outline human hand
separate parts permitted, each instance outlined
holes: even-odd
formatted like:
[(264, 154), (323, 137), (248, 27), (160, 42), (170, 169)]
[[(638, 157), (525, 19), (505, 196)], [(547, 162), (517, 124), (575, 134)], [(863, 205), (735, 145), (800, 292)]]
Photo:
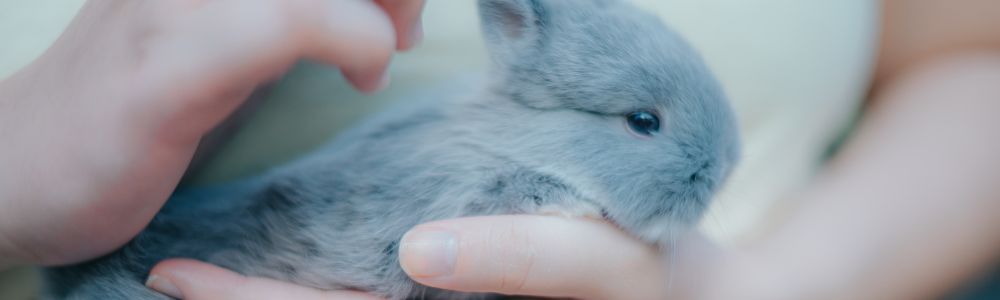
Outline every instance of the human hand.
[[(661, 251), (626, 234), (611, 224), (595, 220), (544, 216), (518, 215), (461, 218), (418, 225), (403, 237), (399, 250), (401, 266), (412, 279), (423, 285), (456, 291), (587, 300), (620, 299), (801, 299), (805, 289), (787, 287), (792, 278), (784, 275), (779, 263), (767, 263), (766, 256), (718, 248), (697, 235), (681, 236), (668, 251)], [(248, 295), (261, 299), (278, 298), (312, 299), (316, 297), (371, 297), (363, 294), (322, 291), (267, 279), (249, 278), (206, 264), (189, 260), (168, 260), (155, 266), (146, 285), (162, 293), (183, 299), (241, 299)]]
[(264, 278), (246, 277), (218, 267), (195, 261), (183, 259), (175, 259), (162, 262), (152, 270), (146, 285), (159, 292), (177, 299), (196, 300), (206, 299), (219, 300), (237, 299), (244, 300), (268, 299), (335, 300), (374, 300), (381, 299), (361, 292), (351, 291), (326, 291), (309, 288)]
[(197, 146), (199, 139), (238, 106), (258, 84), (278, 76), (298, 59), (314, 59), (336, 66), (356, 88), (370, 93), (388, 84), (384, 73), (394, 50), (411, 48), (422, 36), (419, 21), (423, 0), (381, 0), (359, 1), (337, 0), (214, 0), (146, 1), (110, 0), (88, 2), (60, 39), (41, 58), (0, 84), (0, 155), (0, 189), (0, 266), (13, 263), (66, 264), (98, 256), (124, 244), (144, 227), (172, 192)]
[[(488, 216), (440, 221), (419, 225), (402, 238), (399, 249), (401, 265), (414, 280), (428, 286), (468, 292), (488, 292), (515, 295), (550, 297), (569, 297), (585, 300), (612, 299), (662, 299), (675, 294), (668, 285), (668, 269), (658, 250), (627, 235), (612, 225), (595, 220), (537, 216)], [(174, 288), (148, 284), (156, 290), (173, 296), (206, 297), (210, 295), (225, 295), (211, 298), (227, 299), (240, 289), (268, 289), (267, 296), (299, 299), (299, 295), (318, 295), (318, 291), (289, 284), (260, 279), (248, 279), (219, 268), (187, 260), (174, 260), (160, 263), (151, 272), (151, 282), (173, 282)], [(677, 280), (678, 286), (687, 281)]]
[(450, 290), (586, 300), (619, 299), (694, 299), (711, 300), (734, 299), (837, 299), (827, 297), (823, 276), (815, 274), (811, 277), (797, 278), (783, 259), (760, 247), (719, 247), (698, 234), (679, 235), (669, 249), (657, 249), (628, 235), (611, 224), (594, 220), (545, 216), (515, 215), (464, 218), (432, 222), (417, 226), (403, 237), (399, 251), (401, 265), (411, 278), (424, 285)]

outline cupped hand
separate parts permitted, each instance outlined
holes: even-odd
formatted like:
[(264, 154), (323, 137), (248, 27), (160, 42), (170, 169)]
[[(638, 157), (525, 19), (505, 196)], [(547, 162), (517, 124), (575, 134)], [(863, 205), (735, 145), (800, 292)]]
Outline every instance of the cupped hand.
[(169, 196), (187, 166), (200, 138), (227, 116), (262, 82), (278, 77), (298, 59), (318, 60), (338, 67), (353, 86), (368, 93), (387, 85), (386, 68), (395, 50), (411, 48), (422, 36), (419, 22), (423, 0), (195, 0), (167, 1), (89, 0), (59, 40), (37, 61), (0, 83), (0, 167), (0, 267), (10, 263), (67, 264), (98, 256), (124, 244), (145, 226)]
[[(609, 223), (595, 220), (545, 216), (514, 215), (474, 217), (431, 222), (415, 227), (401, 239), (399, 251), (400, 264), (409, 276), (420, 284), (443, 289), (468, 292), (589, 300), (620, 299), (730, 299), (735, 290), (717, 284), (727, 282), (747, 284), (768, 283), (762, 280), (745, 280), (742, 276), (750, 273), (732, 271), (763, 270), (745, 268), (735, 269), (733, 264), (724, 264), (726, 273), (718, 272), (724, 257), (729, 263), (728, 254), (696, 235), (685, 236), (678, 239), (676, 246), (664, 251), (633, 238)], [(303, 299), (319, 295), (343, 297), (369, 297), (361, 294), (321, 291), (266, 279), (247, 278), (213, 266), (188, 260), (170, 260), (158, 264), (152, 271), (147, 285), (162, 293), (184, 299), (216, 298), (221, 299), (238, 299), (246, 292), (233, 290), (268, 290), (248, 299), (288, 298)], [(737, 281), (731, 281), (734, 275), (740, 275)]]

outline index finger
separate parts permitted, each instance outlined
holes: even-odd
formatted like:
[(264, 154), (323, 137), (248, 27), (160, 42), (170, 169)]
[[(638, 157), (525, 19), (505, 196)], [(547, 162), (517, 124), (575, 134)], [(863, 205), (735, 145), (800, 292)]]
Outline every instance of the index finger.
[(419, 225), (405, 235), (400, 244), (400, 261), (403, 268), (413, 279), (425, 285), (452, 290), (552, 297), (572, 297), (582, 299), (660, 299), (666, 294), (666, 270), (656, 249), (633, 238), (609, 224), (593, 220), (540, 216), (486, 216), (440, 221)]
[(423, 37), (423, 31), (421, 19), (421, 15), (425, 4), (425, 0), (374, 0), (389, 16), (396, 31), (397, 47), (400, 50), (407, 50), (413, 48)]

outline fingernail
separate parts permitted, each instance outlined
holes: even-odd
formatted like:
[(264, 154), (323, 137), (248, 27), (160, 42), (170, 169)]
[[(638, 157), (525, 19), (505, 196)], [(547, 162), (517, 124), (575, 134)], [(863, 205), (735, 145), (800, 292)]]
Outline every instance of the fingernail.
[(155, 275), (150, 275), (144, 285), (158, 292), (173, 298), (180, 299), (184, 297), (181, 292), (169, 279)]
[(438, 230), (415, 230), (407, 233), (403, 238), (400, 244), (400, 261), (404, 271), (411, 276), (424, 278), (445, 276), (453, 273), (457, 256), (458, 249), (457, 239), (453, 232)]

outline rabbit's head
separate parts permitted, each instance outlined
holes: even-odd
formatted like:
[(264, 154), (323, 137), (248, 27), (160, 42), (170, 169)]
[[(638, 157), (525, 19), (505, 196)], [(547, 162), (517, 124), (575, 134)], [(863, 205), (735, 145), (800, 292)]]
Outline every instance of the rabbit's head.
[(509, 108), (498, 113), (495, 109), (476, 117), (486, 121), (480, 129), (502, 156), (516, 157), (519, 162), (560, 178), (600, 209), (604, 217), (641, 238), (660, 242), (670, 230), (695, 224), (738, 160), (739, 150), (738, 130), (734, 115), (721, 88), (698, 54), (678, 35), (670, 30), (656, 17), (619, 0), (479, 0), (484, 35), (494, 63), (488, 92), (493, 101)]

